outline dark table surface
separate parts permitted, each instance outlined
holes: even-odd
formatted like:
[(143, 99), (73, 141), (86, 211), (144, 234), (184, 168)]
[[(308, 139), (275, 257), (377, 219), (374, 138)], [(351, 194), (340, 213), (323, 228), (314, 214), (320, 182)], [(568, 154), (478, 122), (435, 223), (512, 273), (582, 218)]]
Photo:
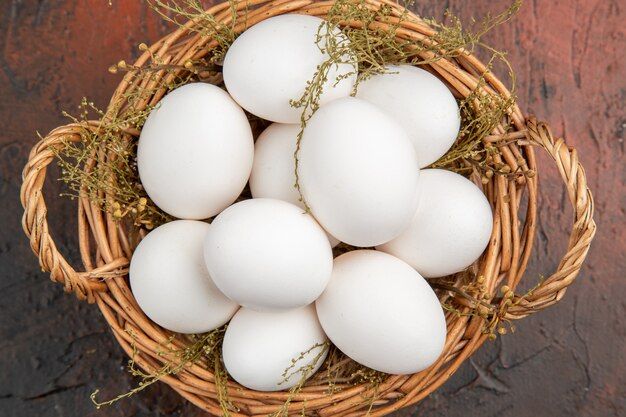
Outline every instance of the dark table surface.
[[(626, 3), (622, 0), (527, 0), (516, 20), (488, 35), (488, 42), (507, 51), (518, 75), (519, 101), (522, 107), (551, 123), (556, 134), (565, 136), (580, 152), (596, 202), (596, 216), (599, 232), (584, 268), (561, 304), (519, 323), (517, 332), (485, 345), (448, 383), (421, 404), (399, 412), (397, 416), (554, 416), (626, 416), (626, 323), (626, 258), (625, 215), (626, 203), (624, 145), (626, 87), (625, 26)], [(93, 408), (88, 395), (96, 389), (109, 396), (128, 390), (135, 383), (124, 370), (126, 360), (96, 308), (63, 293), (39, 268), (19, 225), (22, 211), (18, 198), (21, 170), (37, 131), (44, 133), (65, 122), (61, 110), (73, 111), (84, 95), (104, 107), (119, 78), (105, 71), (113, 63), (136, 56), (138, 43), (149, 43), (171, 29), (138, 1), (127, 0), (81, 0), (1, 0), (0, 9), (0, 187), (0, 416), (198, 416), (202, 414), (161, 383), (134, 397), (99, 411)], [(572, 214), (555, 169), (542, 157), (540, 216), (534, 256), (527, 275), (531, 281), (554, 270), (565, 247)], [(75, 205), (65, 199), (55, 198), (61, 188), (55, 181), (49, 181), (49, 215), (56, 243), (71, 258), (77, 260)], [(414, 9), (422, 15), (440, 17), (446, 7), (466, 20), (506, 7), (508, 1), (419, 0)]]

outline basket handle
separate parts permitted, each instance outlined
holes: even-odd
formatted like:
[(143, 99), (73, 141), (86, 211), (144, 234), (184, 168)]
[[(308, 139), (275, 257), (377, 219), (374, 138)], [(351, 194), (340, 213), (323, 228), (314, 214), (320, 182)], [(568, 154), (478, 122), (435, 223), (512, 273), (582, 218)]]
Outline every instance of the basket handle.
[[(62, 284), (66, 292), (73, 292), (81, 300), (86, 300), (91, 303), (95, 301), (95, 292), (106, 291), (107, 285), (102, 281), (94, 279), (102, 276), (118, 275), (114, 272), (122, 273), (121, 268), (125, 267), (129, 262), (124, 258), (115, 259), (108, 263), (91, 271), (77, 272), (60, 253), (50, 234), (47, 219), (47, 210), (42, 191), (48, 166), (55, 158), (55, 150), (59, 149), (64, 146), (67, 141), (78, 142), (87, 127), (83, 124), (74, 123), (55, 129), (37, 143), (32, 149), (22, 173), (22, 184), (20, 192), (20, 198), (24, 211), (22, 219), (22, 224), (25, 234), (29, 237), (32, 250), (38, 256), (41, 268), (45, 272), (50, 272), (50, 277), (52, 281)], [(87, 124), (92, 128), (95, 124)]]
[(514, 297), (505, 317), (511, 319), (520, 319), (557, 303), (564, 295), (568, 286), (574, 281), (586, 257), (596, 230), (596, 225), (593, 219), (594, 207), (593, 197), (588, 187), (585, 171), (578, 159), (578, 153), (575, 148), (567, 146), (562, 138), (555, 139), (548, 125), (542, 122), (538, 122), (533, 116), (527, 119), (528, 138), (531, 144), (541, 146), (554, 161), (564, 182), (574, 213), (573, 227), (569, 239), (567, 250), (554, 273), (548, 277), (529, 294), (523, 297)]

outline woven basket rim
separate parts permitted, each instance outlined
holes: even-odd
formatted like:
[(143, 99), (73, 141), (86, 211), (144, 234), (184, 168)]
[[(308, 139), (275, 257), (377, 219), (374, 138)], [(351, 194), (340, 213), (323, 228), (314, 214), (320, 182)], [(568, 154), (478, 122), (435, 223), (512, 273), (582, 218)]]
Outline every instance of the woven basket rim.
[[(150, 372), (168, 359), (156, 353), (171, 335), (145, 317), (134, 300), (126, 278), (132, 252), (126, 230), (86, 198), (78, 199), (79, 244), (85, 272), (77, 272), (60, 253), (49, 231), (43, 189), (47, 166), (54, 160), (54, 150), (68, 140), (79, 141), (86, 125), (72, 124), (55, 129), (34, 146), (24, 169), (20, 198), (24, 208), (23, 227), (43, 270), (50, 272), (51, 279), (82, 300), (97, 304), (119, 343), (128, 355), (134, 355), (136, 364)], [(548, 276), (531, 295), (512, 305), (505, 305), (504, 299), (493, 298), (502, 309), (502, 319), (517, 320), (548, 307), (559, 301), (580, 270), (596, 230), (593, 218), (593, 200), (576, 150), (566, 145), (563, 139), (555, 138), (547, 125), (524, 115), (516, 104), (511, 115), (514, 131), (497, 130), (488, 138), (495, 143), (507, 139), (502, 146), (502, 162), (515, 171), (537, 170), (535, 148), (544, 149), (555, 164), (563, 180), (574, 211), (574, 220), (568, 247), (556, 272)], [(515, 180), (495, 175), (483, 188), (494, 210), (494, 227), (489, 247), (473, 268), (484, 277), (489, 294), (495, 294), (504, 283), (514, 290), (522, 278), (530, 257), (537, 220), (538, 175)], [(381, 416), (419, 401), (443, 384), (487, 339), (481, 319), (447, 313), (448, 334), (444, 353), (432, 367), (413, 375), (391, 375), (376, 388), (377, 404), (368, 413), (373, 416)], [(327, 394), (322, 386), (308, 385), (289, 400), (288, 411), (299, 415), (303, 409), (320, 416), (360, 416), (374, 394), (372, 387), (365, 383), (357, 386), (347, 386), (337, 393)], [(475, 56), (468, 52), (453, 60), (443, 59), (429, 64), (431, 70), (448, 83), (458, 96), (466, 96), (478, 85), (476, 74), (484, 73), (488, 88), (504, 95), (511, 95), (503, 83)], [(157, 55), (166, 62), (180, 65), (215, 46), (214, 42), (191, 31), (198, 22), (191, 22), (176, 30), (150, 46), (134, 64), (140, 67), (148, 64), (152, 55)], [(215, 415), (222, 415), (212, 369), (200, 361), (173, 375), (164, 376), (162, 380), (194, 404)], [(239, 9), (250, 6), (246, 20), (248, 27), (271, 16), (287, 13), (299, 13), (324, 17), (333, 2), (305, 0), (242, 0), (237, 2)], [(266, 415), (278, 410), (290, 394), (283, 392), (256, 392), (229, 381), (230, 399), (241, 411), (230, 413), (234, 416)], [(412, 12), (411, 19), (402, 22), (397, 34), (408, 39), (420, 39), (431, 36), (436, 32)], [(139, 75), (128, 73), (120, 83), (112, 97), (110, 106), (115, 105), (128, 89), (137, 88)], [(223, 2), (207, 9), (219, 22), (229, 23), (231, 12), (229, 2)], [(385, 3), (400, 13), (401, 7), (388, 0), (365, 0), (368, 7), (376, 8)], [(163, 92), (152, 97), (140, 105), (154, 104), (164, 96)], [(86, 128), (97, 130), (100, 122), (92, 121)], [(245, 29), (240, 23), (234, 28), (238, 33)], [(520, 217), (524, 204), (527, 212)]]

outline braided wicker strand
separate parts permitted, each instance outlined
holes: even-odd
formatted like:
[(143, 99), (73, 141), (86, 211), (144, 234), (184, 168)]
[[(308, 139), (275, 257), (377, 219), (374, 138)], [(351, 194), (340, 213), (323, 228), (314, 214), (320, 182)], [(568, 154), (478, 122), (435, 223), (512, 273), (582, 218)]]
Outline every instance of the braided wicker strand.
[(568, 286), (574, 281), (586, 257), (596, 231), (596, 225), (593, 219), (594, 208), (592, 195), (587, 185), (585, 171), (578, 159), (578, 154), (575, 148), (568, 147), (563, 139), (555, 139), (552, 134), (547, 124), (536, 121), (535, 117), (530, 117), (527, 122), (529, 139), (533, 144), (541, 147), (548, 153), (555, 163), (564, 182), (574, 213), (574, 220), (567, 250), (560, 263), (556, 272), (546, 278), (536, 290), (508, 310), (507, 317), (511, 319), (520, 319), (557, 303), (564, 295)]
[[(50, 272), (50, 278), (81, 299), (97, 304), (122, 348), (148, 373), (177, 358), (162, 353), (164, 342), (181, 348), (187, 344), (151, 322), (137, 306), (126, 280), (128, 262), (133, 252), (128, 226), (116, 222), (95, 203), (85, 198), (78, 199), (78, 232), (81, 256), (86, 272), (77, 272), (63, 257), (50, 234), (43, 191), (47, 168), (54, 158), (54, 150), (67, 141), (80, 141), (85, 128), (98, 129), (100, 122), (91, 122), (87, 125), (71, 124), (56, 129), (34, 146), (24, 169), (20, 198), (24, 208), (23, 227), (43, 270)], [(292, 396), (284, 392), (254, 392), (228, 380), (227, 386), (230, 400), (240, 411), (229, 413), (234, 416), (262, 416), (278, 411), (288, 399), (288, 413), (300, 415), (304, 408), (308, 414), (323, 416), (360, 416), (371, 407), (370, 415), (381, 416), (419, 401), (443, 384), (488, 338), (483, 329), (486, 324), (482, 318), (450, 313), (446, 314), (448, 335), (443, 354), (432, 367), (415, 375), (389, 376), (378, 386), (337, 384), (338, 391), (328, 395), (327, 385), (314, 376), (301, 391)], [(509, 166), (512, 171), (537, 172), (534, 148), (544, 149), (555, 163), (564, 182), (574, 211), (574, 222), (567, 250), (556, 271), (545, 279), (531, 294), (509, 300), (494, 298), (485, 301), (499, 307), (498, 319), (517, 320), (555, 304), (560, 300), (582, 266), (596, 229), (593, 219), (593, 200), (575, 149), (566, 146), (562, 139), (555, 139), (546, 125), (524, 115), (516, 105), (511, 115), (513, 130), (498, 126), (484, 141), (496, 145), (501, 150), (498, 162)], [(506, 285), (514, 291), (522, 278), (530, 258), (536, 226), (538, 185), (537, 176), (528, 175), (515, 179), (496, 175), (482, 187), (494, 210), (494, 227), (490, 243), (483, 256), (471, 269), (478, 276), (482, 276), (488, 292), (495, 295), (499, 286)], [(216, 42), (194, 31), (200, 22), (191, 21), (154, 44), (136, 61), (135, 66), (142, 67), (155, 55), (161, 63), (183, 66), (188, 60), (202, 58), (216, 46)], [(479, 85), (477, 74), (485, 74), (486, 85), (479, 88), (506, 96), (510, 94), (501, 82), (474, 56), (466, 52), (453, 59), (442, 59), (429, 65), (430, 69), (448, 83), (457, 97), (465, 97)], [(223, 413), (212, 365), (201, 359), (173, 375), (164, 376), (162, 380), (191, 402), (215, 416)], [(333, 1), (291, 0), (252, 0), (237, 2), (236, 9), (246, 20), (235, 27), (238, 32), (262, 20), (275, 15), (295, 12), (324, 17), (332, 5)], [(137, 72), (126, 74), (113, 95), (110, 105), (123, 108), (128, 94), (173, 74), (153, 74), (151, 78)], [(435, 31), (417, 16), (411, 15), (395, 33), (404, 39), (423, 40), (432, 36)], [(229, 24), (232, 19), (230, 4), (222, 3), (208, 9), (218, 22)], [(468, 313), (475, 307), (473, 302), (452, 291), (441, 291), (441, 302), (453, 299)], [(132, 104), (141, 109), (157, 103), (166, 92), (161, 91)], [(389, 0), (366, 0), (368, 7), (377, 8), (382, 4), (390, 5), (398, 17), (403, 9)], [(389, 26), (384, 21), (375, 24), (384, 31)], [(95, 157), (87, 165), (104, 162)], [(525, 214), (521, 215), (520, 207), (525, 203)], [(138, 132), (127, 132), (132, 138)]]
[(46, 175), (47, 166), (55, 159), (54, 149), (63, 146), (66, 141), (80, 141), (84, 126), (74, 125), (69, 125), (55, 129), (32, 149), (22, 175), (22, 184), (20, 198), (25, 211), (22, 220), (23, 228), (30, 241), (32, 249), (39, 259), (42, 270), (50, 273), (51, 280), (63, 284), (65, 292), (74, 292), (80, 300), (86, 300), (91, 303), (95, 301), (94, 291), (106, 291), (106, 285), (102, 282), (92, 279), (112, 275), (124, 275), (124, 268), (129, 262), (123, 257), (114, 260), (110, 263), (88, 272), (77, 273), (59, 251), (50, 235), (47, 219), (47, 210), (42, 191)]

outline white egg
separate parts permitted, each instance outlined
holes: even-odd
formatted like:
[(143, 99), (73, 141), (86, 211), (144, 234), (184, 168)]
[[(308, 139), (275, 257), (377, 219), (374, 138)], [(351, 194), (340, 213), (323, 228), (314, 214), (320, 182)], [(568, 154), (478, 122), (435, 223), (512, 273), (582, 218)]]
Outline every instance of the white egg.
[(137, 149), (137, 163), (141, 182), (149, 196), (160, 209), (175, 217), (186, 219), (205, 219), (213, 216), (235, 201), (245, 186), (251, 170), (254, 150), (251, 128), (243, 110), (221, 89), (210, 84), (192, 83), (179, 88), (166, 95), (148, 117), (142, 130)]
[(446, 338), (446, 324), (443, 310), (435, 293), (424, 279), (406, 263), (390, 255), (372, 250), (359, 250), (346, 253), (335, 259), (332, 277), (328, 287), (315, 304), (321, 325), (331, 341), (344, 353), (357, 362), (378, 371), (393, 374), (412, 374), (425, 369), (434, 363), (442, 353)]
[(204, 255), (208, 269), (216, 285), (227, 296), (243, 306), (259, 310), (268, 309), (294, 308), (306, 305), (317, 299), (327, 285), (332, 270), (332, 251), (326, 235), (315, 219), (298, 207), (284, 201), (272, 199), (250, 199), (234, 204), (215, 218), (205, 240)]
[(489, 242), (493, 225), (493, 216), (490, 204), (480, 189), (473, 183), (461, 175), (441, 169), (428, 169), (421, 171), (418, 188), (421, 196), (419, 204), (409, 228), (397, 238), (377, 248), (398, 257), (411, 265), (424, 276), (430, 278), (445, 276), (461, 271), (469, 266), (480, 257)]
[(142, 311), (153, 321), (166, 329), (181, 333), (200, 333), (212, 330), (226, 323), (238, 309), (238, 305), (220, 292), (213, 282), (206, 268), (203, 257), (203, 240), (211, 225), (203, 222), (190, 220), (178, 220), (163, 225), (150, 232), (138, 245), (131, 259), (129, 275), (131, 290)]
[[(294, 155), (296, 150), (297, 136), (301, 129), (300, 125), (275, 123), (266, 128), (258, 138), (255, 144), (255, 152), (253, 166), (250, 178), (250, 190), (254, 198), (273, 198), (289, 202), (304, 209), (305, 207), (295, 186), (296, 181), (295, 170), (295, 160)], [(333, 248), (340, 242), (331, 235), (327, 234)]]
[(415, 160), (415, 151), (408, 136), (399, 124), (372, 104), (355, 98), (348, 97), (336, 100), (320, 108), (308, 122), (301, 143), (299, 175), (301, 188), (305, 199), (315, 217), (327, 231), (341, 241), (355, 246), (366, 247), (381, 244), (398, 236), (409, 225), (417, 203), (416, 193), (419, 170)]
[[(302, 110), (291, 105), (291, 100), (298, 100), (304, 92), (307, 84), (315, 75), (318, 66), (329, 60), (329, 54), (321, 51), (320, 47), (324, 48), (326, 40), (323, 36), (319, 46), (316, 42), (317, 35), (323, 20), (317, 17), (293, 14), (272, 17), (256, 24), (241, 34), (229, 48), (224, 60), (223, 75), (225, 84), (230, 94), (243, 108), (264, 119), (284, 123), (300, 123)], [(341, 63), (330, 67), (320, 100), (321, 105), (337, 98), (349, 96), (356, 80), (356, 70), (351, 64)], [(333, 34), (335, 42), (345, 44), (350, 41), (337, 29)], [(338, 77), (343, 78), (337, 83)]]
[(375, 75), (361, 83), (358, 88), (357, 97), (375, 104), (397, 120), (407, 131), (416, 149), (419, 167), (425, 167), (436, 161), (448, 151), (456, 139), (460, 128), (460, 116), (458, 104), (447, 86), (435, 76), (425, 70), (408, 65), (386, 67), (389, 73)]
[(224, 363), (227, 371), (237, 382), (248, 388), (259, 391), (276, 391), (288, 389), (298, 384), (302, 379), (312, 376), (322, 364), (327, 354), (326, 337), (317, 319), (314, 304), (296, 309), (259, 312), (242, 307), (229, 323), (224, 338), (222, 350)]

